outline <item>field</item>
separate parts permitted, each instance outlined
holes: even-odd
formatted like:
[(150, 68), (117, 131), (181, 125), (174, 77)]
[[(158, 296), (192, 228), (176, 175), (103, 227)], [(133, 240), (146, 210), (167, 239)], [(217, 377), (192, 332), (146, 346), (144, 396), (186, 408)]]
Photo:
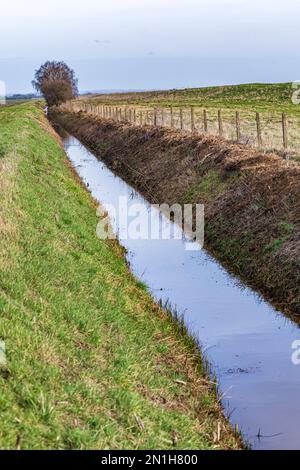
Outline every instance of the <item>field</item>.
[[(292, 99), (294, 90), (289, 82), (285, 84), (255, 84), (192, 89), (146, 92), (84, 96), (79, 99), (84, 103), (99, 105), (120, 106), (124, 108), (134, 107), (138, 113), (144, 113), (146, 121), (153, 122), (153, 109), (158, 107), (158, 124), (162, 124), (162, 109), (164, 109), (164, 125), (171, 126), (170, 107), (173, 106), (174, 122), (174, 127), (180, 128), (180, 108), (182, 108), (183, 116), (183, 130), (191, 130), (191, 106), (194, 110), (195, 128), (198, 133), (206, 132), (215, 135), (220, 133), (218, 117), (218, 111), (221, 110), (222, 120), (222, 136), (229, 140), (238, 140), (243, 143), (264, 148), (268, 150), (284, 151), (285, 156), (299, 156), (300, 132), (300, 105), (293, 104)], [(286, 113), (287, 119), (288, 144), (285, 149), (283, 143), (282, 113)], [(260, 116), (261, 142), (257, 139), (257, 112)], [(240, 135), (237, 135), (236, 112), (239, 111), (240, 129)], [(203, 113), (205, 109), (207, 113), (207, 128), (206, 130)]]
[(170, 316), (153, 302), (145, 287), (132, 276), (125, 261), (122, 248), (115, 242), (98, 240), (95, 233), (97, 224), (96, 205), (78, 179), (68, 162), (59, 140), (37, 104), (30, 103), (0, 109), (0, 190), (1, 196), (0, 219), (0, 330), (1, 348), (5, 343), (6, 359), (0, 354), (1, 413), (0, 448), (5, 449), (192, 449), (240, 448), (240, 444), (223, 417), (214, 386), (207, 378), (203, 362), (193, 341)]

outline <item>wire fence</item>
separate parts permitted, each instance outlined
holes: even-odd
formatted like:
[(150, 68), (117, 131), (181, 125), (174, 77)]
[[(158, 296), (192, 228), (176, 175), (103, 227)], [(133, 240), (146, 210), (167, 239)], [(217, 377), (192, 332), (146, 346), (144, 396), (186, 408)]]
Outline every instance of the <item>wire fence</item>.
[(195, 133), (207, 133), (220, 136), (228, 140), (243, 143), (263, 149), (283, 150), (287, 153), (292, 152), (300, 155), (300, 118), (288, 116), (284, 113), (267, 113), (251, 112), (247, 110), (237, 111), (230, 109), (223, 109), (192, 107), (166, 107), (126, 106), (98, 105), (74, 101), (62, 105), (66, 110), (81, 111), (99, 116), (105, 119), (111, 119), (121, 122), (128, 122), (137, 126), (149, 125), (170, 128)]

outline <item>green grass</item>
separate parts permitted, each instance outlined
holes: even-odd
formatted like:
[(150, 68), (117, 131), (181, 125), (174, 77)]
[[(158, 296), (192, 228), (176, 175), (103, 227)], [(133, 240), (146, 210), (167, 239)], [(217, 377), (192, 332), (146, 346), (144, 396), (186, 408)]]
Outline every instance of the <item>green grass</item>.
[(226, 190), (234, 181), (238, 176), (237, 174), (233, 174), (224, 178), (221, 174), (219, 170), (210, 170), (201, 180), (200, 182), (195, 185), (191, 186), (187, 192), (183, 197), (184, 203), (192, 203), (196, 200), (202, 203), (208, 203), (213, 200), (222, 195)]
[[(154, 304), (145, 287), (132, 276), (124, 260), (123, 251), (116, 242), (98, 240), (96, 236), (96, 204), (74, 175), (62, 149), (38, 105), (32, 103), (0, 109), (0, 243), (0, 340), (5, 342), (7, 361), (0, 369), (0, 414), (1, 418), (0, 449), (144, 449), (168, 448), (189, 449), (235, 448), (241, 446), (223, 418), (214, 387), (206, 378), (200, 357), (188, 336), (183, 336), (168, 314)], [(221, 422), (221, 441), (214, 439)]]
[(113, 94), (93, 95), (80, 98), (88, 102), (100, 102), (125, 104), (162, 105), (167, 106), (171, 105), (176, 106), (190, 106), (243, 109), (262, 111), (279, 111), (297, 115), (300, 115), (300, 106), (292, 104), (292, 97), (293, 91), (291, 83), (279, 83), (275, 84), (246, 84), (199, 88), (146, 92), (137, 92)]

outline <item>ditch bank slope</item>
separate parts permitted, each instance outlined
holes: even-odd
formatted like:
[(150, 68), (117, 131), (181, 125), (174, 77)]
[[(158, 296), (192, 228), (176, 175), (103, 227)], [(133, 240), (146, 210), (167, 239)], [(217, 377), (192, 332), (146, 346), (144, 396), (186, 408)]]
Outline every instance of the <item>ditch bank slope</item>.
[[(96, 204), (71, 167), (59, 139), (45, 117), (42, 108), (31, 103), (0, 109), (0, 335), (2, 355), (0, 359), (1, 417), (0, 449), (188, 449), (241, 448), (240, 441), (223, 417), (215, 387), (208, 379), (198, 351), (192, 339), (151, 299), (144, 285), (133, 277), (127, 265), (122, 248), (115, 241), (99, 240), (96, 235), (96, 227), (99, 221)], [(2, 356), (5, 344), (6, 359)]]
[(206, 246), (227, 268), (269, 299), (280, 309), (297, 318), (300, 312), (300, 167), (285, 161), (276, 155), (263, 153), (209, 136), (196, 136), (148, 126), (138, 128), (128, 124), (99, 119), (84, 113), (54, 111), (51, 117), (85, 144), (110, 167), (154, 203), (205, 203), (205, 236)]

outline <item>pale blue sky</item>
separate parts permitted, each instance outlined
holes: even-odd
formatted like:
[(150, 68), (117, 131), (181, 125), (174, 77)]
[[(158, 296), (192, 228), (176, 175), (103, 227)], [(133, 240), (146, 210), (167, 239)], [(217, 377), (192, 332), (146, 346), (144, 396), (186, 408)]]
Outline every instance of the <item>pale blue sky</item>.
[(6, 80), (7, 93), (32, 91), (30, 83), (35, 69), (47, 59), (64, 60), (74, 68), (78, 76), (81, 90), (108, 89), (147, 89), (197, 86), (258, 81), (265, 82), (292, 81), (300, 78), (299, 61), (300, 30), (299, 26), (300, 4), (298, 0), (139, 0), (45, 0), (9, 0), (1, 9), (0, 40), (0, 80)]

